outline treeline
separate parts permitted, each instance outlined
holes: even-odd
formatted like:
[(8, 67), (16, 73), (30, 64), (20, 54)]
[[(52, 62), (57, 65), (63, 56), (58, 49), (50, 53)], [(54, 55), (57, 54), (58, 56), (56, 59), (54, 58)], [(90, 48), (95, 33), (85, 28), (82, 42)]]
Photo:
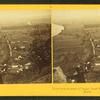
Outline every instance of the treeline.
[(30, 54), (30, 58), (34, 65), (35, 62), (35, 69), (37, 67), (39, 71), (40, 72), (41, 72), (43, 68), (47, 67), (47, 69), (50, 73), (51, 71), (51, 37), (50, 39), (51, 33), (51, 28), (50, 30), (51, 26), (49, 24), (46, 24), (42, 25), (37, 25), (36, 24), (35, 29), (32, 33), (31, 31), (31, 36), (35, 37), (34, 38), (31, 45)]

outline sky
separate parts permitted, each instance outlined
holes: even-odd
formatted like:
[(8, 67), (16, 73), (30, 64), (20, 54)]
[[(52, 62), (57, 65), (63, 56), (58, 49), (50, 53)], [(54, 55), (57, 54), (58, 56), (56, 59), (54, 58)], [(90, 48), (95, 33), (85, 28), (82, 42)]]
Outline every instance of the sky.
[(42, 19), (46, 18), (50, 18), (50, 11), (48, 10), (0, 10), (0, 25), (10, 25), (24, 23), (29, 23), (30, 19), (31, 20), (34, 22), (38, 20), (39, 18), (39, 20)]
[(52, 29), (51, 27), (52, 31), (51, 30), (52, 34), (52, 38), (53, 37), (57, 35), (62, 31), (64, 30), (64, 27), (60, 25), (54, 24), (51, 25)]
[(95, 24), (93, 23), (97, 24), (95, 23), (100, 24), (100, 9), (95, 9), (97, 10), (93, 9), (95, 10), (91, 9), (93, 10), (53, 10), (52, 13), (52, 23), (59, 24)]

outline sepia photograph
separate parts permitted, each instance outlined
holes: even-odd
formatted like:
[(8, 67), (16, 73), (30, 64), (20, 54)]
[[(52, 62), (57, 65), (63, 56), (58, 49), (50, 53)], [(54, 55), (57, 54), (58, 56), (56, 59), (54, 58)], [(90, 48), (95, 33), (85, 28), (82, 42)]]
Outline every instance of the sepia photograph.
[(22, 84), (26, 83), (30, 84), (35, 83), (51, 83), (52, 76), (51, 75), (51, 23), (50, 25), (51, 21), (50, 10), (0, 10), (0, 84)]
[(52, 13), (52, 28), (53, 46), (53, 82), (56, 83), (99, 83), (100, 81), (100, 9), (77, 9), (75, 10), (53, 10)]

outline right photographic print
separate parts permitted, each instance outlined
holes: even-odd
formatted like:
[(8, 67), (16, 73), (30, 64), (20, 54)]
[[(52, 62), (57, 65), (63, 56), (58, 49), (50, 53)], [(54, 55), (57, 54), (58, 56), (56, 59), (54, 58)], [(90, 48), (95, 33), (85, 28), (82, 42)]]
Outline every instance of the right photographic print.
[(52, 10), (52, 28), (53, 46), (53, 82), (56, 83), (99, 83), (100, 81), (100, 9), (96, 9), (88, 10), (84, 9), (86, 10)]

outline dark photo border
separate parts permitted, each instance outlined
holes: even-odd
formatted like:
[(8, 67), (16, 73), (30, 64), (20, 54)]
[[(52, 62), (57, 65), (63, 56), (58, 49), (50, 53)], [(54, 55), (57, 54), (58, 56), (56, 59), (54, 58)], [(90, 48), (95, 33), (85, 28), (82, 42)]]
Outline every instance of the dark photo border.
[(100, 4), (100, 0), (0, 0), (0, 4)]
[(0, 97), (0, 100), (100, 100), (100, 97), (89, 97), (91, 96), (87, 97), (61, 97), (63, 96), (58, 97), (54, 96), (55, 97), (46, 97), (48, 96), (44, 97), (45, 96), (41, 97), (43, 96), (37, 97), (39, 96), (31, 97), (33, 96), (28, 97), (24, 96), (25, 97), (19, 96), (21, 97), (13, 97), (9, 96), (11, 97)]

